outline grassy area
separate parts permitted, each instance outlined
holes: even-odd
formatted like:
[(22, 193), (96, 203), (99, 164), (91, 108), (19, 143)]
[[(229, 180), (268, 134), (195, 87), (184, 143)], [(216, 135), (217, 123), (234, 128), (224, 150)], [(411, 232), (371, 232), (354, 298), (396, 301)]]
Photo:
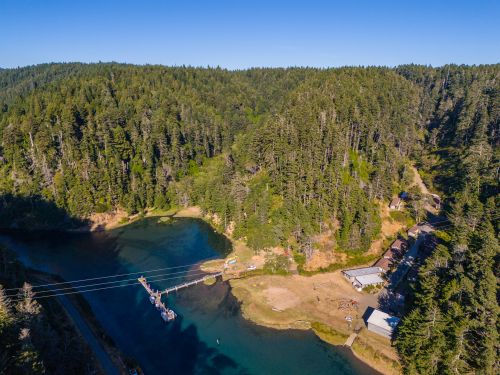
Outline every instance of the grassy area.
[(409, 228), (415, 224), (415, 220), (412, 218), (410, 214), (404, 211), (390, 211), (389, 215), (390, 215), (391, 219), (400, 223), (404, 225)]
[(300, 275), (307, 276), (311, 276), (320, 273), (333, 272), (340, 269), (345, 268), (354, 267), (360, 265), (364, 265), (371, 262), (375, 261), (378, 257), (377, 255), (371, 254), (366, 255), (361, 253), (350, 253), (347, 261), (339, 263), (331, 263), (328, 267), (320, 268), (317, 270), (311, 271), (307, 271), (303, 269), (303, 264), (298, 263), (297, 269)]
[(353, 352), (362, 360), (379, 371), (383, 372), (385, 374), (398, 374), (402, 373), (402, 369), (399, 363), (386, 355), (381, 350), (377, 349), (385, 345), (374, 343), (369, 343), (364, 336), (365, 330), (362, 334), (358, 335), (352, 346)]
[(333, 345), (343, 345), (349, 336), (340, 332), (327, 325), (320, 322), (312, 322), (311, 325), (312, 330), (324, 341), (329, 343)]
[(211, 278), (204, 280), (204, 284), (209, 286), (215, 284), (217, 280), (216, 280), (215, 276), (214, 278)]

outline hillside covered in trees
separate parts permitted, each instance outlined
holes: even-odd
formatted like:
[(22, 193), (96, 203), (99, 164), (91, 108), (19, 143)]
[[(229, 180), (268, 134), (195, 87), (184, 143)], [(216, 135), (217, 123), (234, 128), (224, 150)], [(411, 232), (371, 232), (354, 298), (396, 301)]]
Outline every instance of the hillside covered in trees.
[[(409, 165), (416, 162), (426, 182), (446, 197), (445, 210), (453, 225), (421, 270), (409, 315), (404, 319), (396, 343), (408, 373), (494, 373), (498, 368), (498, 307), (496, 283), (498, 276), (498, 206), (500, 98), (500, 66), (448, 66), (437, 68), (409, 65), (396, 68), (282, 69), (254, 69), (242, 71), (180, 67), (137, 66), (114, 64), (52, 64), (0, 71), (0, 188), (1, 226), (71, 225), (95, 212), (105, 212), (120, 207), (132, 214), (151, 207), (162, 208), (195, 204), (217, 217), (221, 229), (232, 228), (234, 237), (243, 238), (255, 249), (279, 245), (307, 253), (313, 235), (327, 231), (332, 232), (333, 249), (362, 254), (380, 232), (379, 201), (386, 201), (409, 185)], [(53, 202), (58, 209), (43, 211), (44, 202)]]
[(449, 200), (447, 215), (451, 223), (439, 237), (437, 246), (420, 270), (417, 285), (405, 319), (400, 327), (396, 344), (407, 372), (414, 374), (463, 374), (467, 373), (494, 374), (499, 372), (499, 320), (498, 287), (500, 252), (498, 239), (499, 227), (499, 144), (500, 108), (498, 74), (498, 67), (485, 67), (477, 69), (450, 68), (437, 71), (419, 68), (401, 69), (402, 74), (423, 87), (422, 108), (435, 109), (425, 113), (428, 119), (425, 152), (415, 156), (427, 174), (426, 180), (445, 193)]

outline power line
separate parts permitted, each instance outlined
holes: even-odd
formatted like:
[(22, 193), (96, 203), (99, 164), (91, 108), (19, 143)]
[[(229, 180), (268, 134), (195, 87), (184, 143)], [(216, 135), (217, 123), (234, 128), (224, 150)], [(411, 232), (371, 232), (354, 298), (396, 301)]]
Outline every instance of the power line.
[[(145, 274), (167, 270), (185, 268), (193, 266), (198, 265), (202, 262), (214, 259), (217, 259), (217, 257), (212, 257), (201, 260), (196, 263), (186, 265), (171, 267), (158, 268), (158, 269), (142, 271), (121, 274), (104, 276), (77, 280), (68, 281), (52, 283), (47, 284), (33, 285), (32, 288), (38, 288), (42, 287), (76, 283), (88, 281), (93, 281), (102, 279), (106, 279), (127, 276), (132, 275)], [(3, 290), (7, 291), (14, 290), (18, 290), (21, 288), (11, 288)]]
[[(118, 288), (136, 285), (139, 283), (133, 279), (129, 279), (112, 281), (100, 283), (81, 285), (74, 285), (70, 287), (53, 289), (34, 293), (51, 293), (72, 289), (72, 291), (47, 295), (37, 296), (37, 294), (33, 297), (33, 300), (82, 293)], [(106, 276), (54, 283), (38, 285), (33, 286), (33, 288), (45, 287), (66, 284), (78, 283), (86, 281), (100, 280), (119, 277), (157, 272), (164, 270), (184, 268), (197, 265), (204, 261), (215, 259), (215, 257), (207, 258), (196, 263), (180, 266), (160, 268), (158, 269)], [(182, 278), (188, 276), (195, 276), (206, 275), (205, 272), (198, 273), (187, 275), (191, 271), (187, 270), (178, 272), (156, 275), (152, 275), (149, 280), (154, 279), (153, 281), (162, 281)], [(432, 225), (444, 222), (450, 222), (450, 224), (444, 225), (436, 229), (446, 228), (455, 225), (448, 219), (443, 220), (430, 223)], [(79, 288), (86, 288), (100, 285), (108, 285), (104, 287), (81, 290), (73, 290)], [(109, 286), (111, 284), (126, 282), (130, 281), (135, 281), (135, 282), (128, 284)], [(181, 276), (161, 278), (157, 279), (159, 277), (176, 274), (185, 274)], [(10, 288), (8, 289), (3, 289), (6, 291), (19, 290), (22, 288)], [(22, 298), (11, 300), (10, 301), (15, 303), (23, 300)], [(499, 219), (500, 215), (489, 218), (493, 220)], [(7, 297), (12, 297), (12, 295)]]
[[(36, 300), (53, 297), (69, 295), (73, 294), (90, 292), (102, 290), (112, 289), (137, 285), (141, 285), (137, 280), (136, 282), (127, 284), (97, 288), (69, 292), (59, 293), (51, 295), (45, 295), (38, 297), (35, 295), (31, 300)], [(178, 277), (165, 278), (159, 279), (154, 281), (162, 281), (182, 278), (185, 276), (176, 276)], [(13, 299), (9, 299), (10, 302), (16, 303), (25, 300), (21, 298)], [(190, 275), (193, 276), (197, 276), (206, 275), (206, 273), (201, 273), (197, 274)]]
[[(75, 285), (63, 288), (59, 288), (53, 289), (48, 287), (47, 290), (37, 291), (37, 295), (40, 295), (42, 293), (56, 292), (64, 290), (73, 290), (79, 288), (85, 288), (94, 286), (109, 285), (124, 282), (137, 280), (137, 278), (130, 279), (125, 279), (98, 283), (79, 285)], [(186, 274), (183, 276), (188, 276), (188, 273), (192, 271), (186, 270), (177, 272), (160, 274), (158, 275), (153, 275), (147, 279), (154, 279), (159, 277), (182, 274)], [(12, 297), (16, 294), (11, 294)], [(19, 288), (20, 291), (23, 288)]]

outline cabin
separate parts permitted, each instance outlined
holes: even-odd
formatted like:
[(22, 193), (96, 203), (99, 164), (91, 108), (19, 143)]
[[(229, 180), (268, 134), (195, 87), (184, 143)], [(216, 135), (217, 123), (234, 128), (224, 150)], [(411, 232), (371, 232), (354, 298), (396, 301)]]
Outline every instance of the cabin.
[(415, 225), (409, 229), (407, 233), (409, 237), (412, 237), (416, 239), (420, 233), (420, 229), (418, 225)]
[(376, 309), (374, 309), (367, 320), (367, 326), (368, 330), (390, 339), (394, 332), (397, 325), (399, 324), (400, 320), (399, 318), (395, 317)]
[(430, 224), (426, 223), (422, 223), (418, 225), (420, 233), (427, 234), (434, 232), (434, 227)]
[(375, 267), (381, 268), (386, 274), (391, 268), (393, 263), (392, 259), (388, 259), (384, 257), (380, 259), (374, 264), (374, 268)]
[(403, 252), (405, 252), (407, 248), (407, 241), (403, 239), (397, 239), (391, 244), (390, 248), (396, 251)]
[(402, 201), (399, 197), (396, 197), (392, 199), (390, 203), (389, 208), (393, 210), (399, 210), (401, 209)]
[(391, 248), (390, 248), (384, 253), (382, 258), (386, 259), (393, 260), (397, 258), (398, 258), (398, 252), (395, 250)]
[(440, 210), (441, 206), (441, 198), (436, 194), (430, 194), (432, 198), (432, 203), (431, 203), (435, 209)]
[[(408, 248), (408, 244), (406, 240), (402, 239), (396, 239), (391, 245), (389, 250), (384, 254), (384, 257), (388, 257), (385, 255), (390, 255), (390, 259), (398, 258), (402, 257), (405, 252), (406, 252)], [(390, 252), (390, 254), (386, 254)]]

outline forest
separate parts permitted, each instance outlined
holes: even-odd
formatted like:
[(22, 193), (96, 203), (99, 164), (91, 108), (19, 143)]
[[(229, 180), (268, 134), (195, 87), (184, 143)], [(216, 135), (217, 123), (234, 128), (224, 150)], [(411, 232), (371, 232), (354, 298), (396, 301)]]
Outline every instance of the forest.
[[(93, 353), (75, 329), (72, 323), (62, 307), (57, 301), (50, 299), (41, 303), (35, 299), (35, 293), (30, 282), (39, 282), (38, 277), (33, 271), (24, 267), (8, 249), (0, 245), (0, 312), (0, 374), (89, 374), (98, 372), (98, 365), (93, 357)], [(13, 287), (21, 284), (20, 288)]]
[(499, 190), (500, 65), (431, 67), (412, 65), (394, 67), (254, 69), (235, 71), (213, 68), (142, 66), (110, 64), (48, 64), (0, 71), (0, 226), (30, 229), (75, 227), (92, 214), (122, 208), (132, 215), (146, 209), (198, 205), (207, 213), (216, 214), (221, 231), (231, 227), (234, 238), (244, 238), (250, 247), (258, 249), (280, 245), (307, 256), (314, 234), (331, 231), (334, 250), (362, 255), (380, 232), (379, 202), (385, 202), (405, 189), (411, 176), (408, 167), (415, 163), (426, 183), (445, 197), (444, 211), (452, 224), (421, 269), (408, 314), (401, 325), (395, 342), (407, 374), (466, 373), (498, 374), (498, 306), (496, 281), (499, 276), (498, 220)]

